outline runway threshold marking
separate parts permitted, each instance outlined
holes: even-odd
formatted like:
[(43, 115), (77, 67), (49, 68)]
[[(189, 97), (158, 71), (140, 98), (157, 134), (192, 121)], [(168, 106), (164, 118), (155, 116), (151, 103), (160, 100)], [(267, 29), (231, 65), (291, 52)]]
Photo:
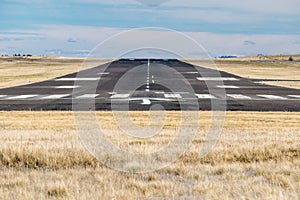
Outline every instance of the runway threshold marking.
[(199, 72), (195, 71), (196, 72), (192, 71), (194, 72), (181, 72), (184, 74), (199, 74)]
[(25, 99), (32, 98), (37, 96), (39, 95), (20, 95), (16, 96), (9, 97), (6, 99)]
[(218, 85), (215, 87), (225, 89), (238, 89), (239, 87), (238, 86), (228, 85)]
[(289, 97), (296, 98), (300, 98), (300, 95), (288, 95)]
[(202, 81), (239, 81), (239, 79), (231, 77), (197, 77), (197, 80)]
[(216, 99), (216, 97), (210, 94), (195, 94), (198, 98), (199, 99)]
[(165, 98), (174, 98), (181, 99), (182, 98), (181, 94), (164, 94)]
[(99, 94), (85, 94), (83, 95), (75, 97), (78, 99), (88, 99), (95, 98), (99, 96)]
[(71, 95), (69, 94), (62, 94), (58, 95), (51, 95), (40, 98), (42, 99), (60, 99)]
[(81, 87), (79, 86), (58, 86), (54, 88), (58, 89), (73, 89)]
[(256, 96), (260, 97), (272, 100), (286, 100), (289, 99), (284, 97), (273, 95), (258, 95)]
[(131, 95), (129, 94), (115, 94), (111, 96), (112, 99), (116, 99), (121, 98), (122, 99), (123, 98), (127, 98)]
[(235, 99), (253, 99), (251, 97), (239, 94), (227, 94), (227, 96)]
[[(72, 94), (55, 94), (51, 95), (37, 94), (29, 94), (27, 95), (0, 95), (0, 100), (19, 100), (17, 99), (26, 100), (37, 100), (58, 99), (64, 99), (65, 97), (72, 96)], [(255, 95), (255, 96), (260, 98), (258, 98), (253, 97), (254, 95), (251, 96), (251, 97), (243, 94), (226, 94), (226, 96), (234, 99), (245, 100), (251, 100), (255, 101), (258, 100), (262, 100), (261, 98), (263, 98), (267, 100), (296, 100), (300, 99), (300, 95), (287, 95), (283, 96), (271, 95)], [(151, 102), (151, 100), (157, 100), (162, 101), (160, 100), (172, 101), (176, 99), (189, 99), (182, 96), (183, 95), (188, 94), (190, 94), (186, 92), (170, 93), (165, 93), (162, 91), (156, 91), (155, 94), (162, 95), (165, 97), (163, 98), (144, 97), (142, 98), (130, 98), (131, 101), (132, 100), (142, 100), (144, 104)], [(117, 99), (121, 100), (128, 99), (130, 96), (130, 94), (119, 94), (115, 92), (110, 92), (111, 97), (104, 97), (106, 98)], [(199, 99), (215, 99), (220, 98), (210, 94), (195, 94), (195, 96)], [(85, 94), (78, 96), (73, 98), (82, 99), (97, 98), (101, 94)]]

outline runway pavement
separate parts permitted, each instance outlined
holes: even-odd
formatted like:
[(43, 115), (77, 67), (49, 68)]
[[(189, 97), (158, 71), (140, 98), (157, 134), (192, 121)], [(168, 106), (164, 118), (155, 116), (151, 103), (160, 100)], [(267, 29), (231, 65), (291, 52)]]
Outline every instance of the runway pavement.
[(87, 70), (46, 81), (22, 86), (4, 89), (0, 89), (0, 110), (103, 110), (109, 110), (113, 109), (120, 110), (138, 110), (161, 109), (163, 106), (165, 110), (223, 110), (223, 109), (235, 111), (300, 111), (300, 90), (265, 85), (256, 83), (251, 80), (227, 73), (196, 66), (173, 59), (166, 60), (160, 59), (121, 59), (110, 63)]

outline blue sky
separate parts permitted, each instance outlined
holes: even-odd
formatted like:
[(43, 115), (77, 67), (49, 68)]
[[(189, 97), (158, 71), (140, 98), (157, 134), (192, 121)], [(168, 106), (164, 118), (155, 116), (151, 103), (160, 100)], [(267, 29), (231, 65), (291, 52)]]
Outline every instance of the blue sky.
[(132, 28), (153, 27), (161, 27), (179, 31), (190, 36), (206, 48), (209, 53), (214, 56), (233, 54), (240, 55), (293, 53), (300, 53), (300, 25), (299, 0), (247, 0), (239, 2), (235, 0), (189, 0), (185, 1), (179, 0), (115, 0), (109, 1), (95, 0), (0, 0), (0, 54), (29, 53), (41, 55), (72, 56), (84, 57), (92, 49), (110, 36)]

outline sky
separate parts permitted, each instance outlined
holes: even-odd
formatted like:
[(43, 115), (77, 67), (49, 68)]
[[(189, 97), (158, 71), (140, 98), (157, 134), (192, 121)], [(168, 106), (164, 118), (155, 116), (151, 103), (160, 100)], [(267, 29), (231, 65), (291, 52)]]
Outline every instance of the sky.
[[(242, 1), (230, 0), (114, 0), (107, 1), (99, 0), (0, 0), (0, 54), (6, 54), (11, 55), (16, 53), (25, 54), (72, 57), (86, 57), (96, 52), (105, 52), (96, 55), (102, 57), (121, 57), (135, 48), (161, 48), (167, 51), (177, 49), (181, 56), (194, 58), (205, 53), (212, 57), (227, 55), (287, 54), (293, 54), (300, 53), (300, 14), (299, 10), (300, 0), (246, 0)], [(199, 49), (189, 48), (185, 43), (187, 38), (192, 42), (199, 44)], [(159, 56), (159, 52), (152, 49), (152, 56)], [(172, 39), (166, 39), (166, 33), (170, 33)], [(124, 33), (127, 37), (119, 37)]]

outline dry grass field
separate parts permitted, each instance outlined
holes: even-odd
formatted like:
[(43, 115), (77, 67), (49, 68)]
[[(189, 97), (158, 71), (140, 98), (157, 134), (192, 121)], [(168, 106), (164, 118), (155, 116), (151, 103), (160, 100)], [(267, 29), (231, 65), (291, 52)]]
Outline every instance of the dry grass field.
[[(83, 146), (76, 129), (73, 112), (6, 112), (0, 111), (0, 199), (135, 199), (300, 199), (300, 113), (276, 112), (227, 112), (222, 132), (217, 144), (213, 150), (204, 158), (199, 157), (199, 152), (204, 142), (211, 120), (211, 112), (200, 112), (200, 126), (191, 148), (174, 163), (165, 168), (151, 173), (139, 174), (122, 173), (108, 168), (94, 158)], [(84, 60), (78, 59), (46, 58), (20, 58), (16, 59), (0, 57), (0, 88), (15, 86), (44, 80), (77, 71)], [(162, 133), (150, 139), (143, 140), (127, 136), (119, 130), (111, 112), (97, 112), (96, 116), (99, 124), (113, 144), (126, 151), (132, 151), (138, 153), (148, 153), (166, 145), (173, 139), (180, 119), (180, 112), (167, 112), (167, 118)], [(299, 79), (296, 75), (299, 71), (299, 57), (294, 56), (296, 61), (290, 62), (285, 61), (287, 57), (281, 57), (230, 59), (216, 60), (219, 69), (237, 74), (245, 77), (258, 78), (266, 78)], [(130, 112), (132, 122), (142, 127), (147, 126), (149, 117), (147, 112)], [(298, 83), (287, 82), (285, 86), (294, 87), (299, 87)], [(100, 61), (90, 61), (91, 66)], [(270, 84), (282, 85), (283, 81)], [(200, 61), (191, 60), (195, 63), (204, 64)]]
[[(212, 62), (203, 61), (199, 60), (187, 60), (190, 64), (205, 66), (209, 68), (217, 68), (218, 70), (227, 72), (238, 75), (242, 77), (256, 79), (274, 79), (277, 81), (270, 81), (260, 82), (260, 83), (278, 86), (300, 89), (300, 55), (291, 55), (294, 61), (289, 61), (290, 54), (287, 56), (268, 56), (246, 57), (240, 58), (218, 59), (214, 60), (214, 66)], [(294, 81), (285, 81), (287, 80), (296, 80)]]
[[(4, 88), (23, 85), (47, 80), (55, 78), (64, 75), (76, 72), (79, 70), (84, 60), (79, 58), (71, 58), (49, 57), (0, 57), (0, 88)], [(97, 65), (104, 64), (111, 61), (111, 59), (97, 59), (88, 61), (90, 62), (84, 66), (93, 66)]]
[[(200, 121), (200, 129), (190, 149), (174, 163), (166, 168), (151, 173), (141, 174), (131, 174), (114, 171), (104, 166), (90, 155), (83, 147), (76, 131), (72, 112), (0, 112), (0, 193), (1, 199), (44, 199), (48, 198), (75, 199), (149, 199), (153, 198), (172, 199), (300, 199), (300, 139), (299, 135), (300, 125), (300, 113), (267, 113), (245, 112), (228, 112), (225, 121), (224, 127), (216, 147), (204, 158), (199, 158), (199, 151), (205, 139), (211, 117), (209, 112), (201, 112)], [(148, 140), (143, 140), (127, 137), (120, 137), (120, 131), (115, 125), (112, 113), (108, 112), (97, 112), (97, 118), (100, 125), (106, 129), (112, 142), (125, 150), (139, 151), (147, 149), (152, 150), (165, 145), (172, 139), (180, 116), (180, 112), (168, 112), (163, 133)], [(147, 123), (147, 112), (131, 112), (131, 118), (137, 124), (143, 126)]]

